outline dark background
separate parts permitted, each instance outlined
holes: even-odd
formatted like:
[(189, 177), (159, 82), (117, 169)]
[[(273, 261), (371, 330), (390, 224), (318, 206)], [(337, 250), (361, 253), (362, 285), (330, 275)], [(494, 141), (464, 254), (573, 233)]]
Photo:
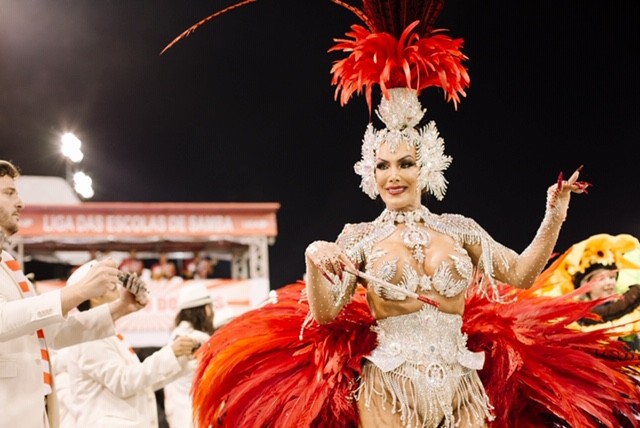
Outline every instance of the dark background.
[[(58, 149), (58, 135), (71, 130), (84, 142), (84, 170), (94, 178), (95, 201), (174, 202), (280, 202), (278, 238), (269, 253), (272, 288), (300, 279), (304, 268), (303, 251), (313, 239), (334, 240), (345, 222), (371, 221), (383, 207), (360, 192), (353, 165), (359, 158), (360, 142), (369, 117), (365, 100), (358, 96), (344, 108), (334, 101), (329, 72), (332, 62), (343, 56), (325, 52), (358, 18), (328, 0), (262, 0), (218, 17), (160, 56), (161, 49), (191, 24), (232, 2), (193, 0), (0, 0), (0, 158), (14, 160), (27, 175), (65, 175), (64, 163)], [(462, 213), (476, 220), (497, 239), (520, 252), (530, 242), (543, 215), (546, 189), (562, 171), (567, 175), (584, 163), (583, 179), (594, 184), (589, 195), (574, 198), (557, 246), (557, 252), (597, 232), (640, 234), (637, 169), (639, 134), (637, 56), (640, 47), (635, 1), (544, 0), (535, 2), (449, 0), (436, 26), (449, 29), (452, 36), (464, 38), (472, 84), (457, 112), (438, 89), (427, 90), (421, 97), (429, 120), (435, 119), (454, 162), (446, 173), (450, 185), (445, 201), (427, 200), (431, 211)]]

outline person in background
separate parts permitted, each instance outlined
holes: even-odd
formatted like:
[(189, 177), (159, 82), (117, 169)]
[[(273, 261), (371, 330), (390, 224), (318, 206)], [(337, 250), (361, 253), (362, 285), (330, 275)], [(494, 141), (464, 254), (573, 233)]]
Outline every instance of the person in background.
[(615, 265), (603, 265), (593, 264), (584, 278), (575, 284), (577, 288), (584, 286), (590, 288), (586, 295), (590, 300), (603, 299), (613, 296), (618, 296), (619, 298), (606, 301), (592, 309), (592, 313), (597, 314), (597, 319), (585, 318), (579, 321), (583, 329), (588, 330), (595, 328), (613, 328), (621, 334), (620, 339), (626, 343), (632, 351), (640, 351), (640, 340), (638, 336), (640, 329), (640, 313), (637, 309), (640, 305), (640, 284), (631, 285), (622, 295), (616, 291), (617, 271)]
[(184, 279), (193, 279), (195, 274), (197, 270), (197, 267), (202, 257), (200, 253), (195, 253), (193, 258), (189, 259), (184, 262), (183, 268), (182, 275)]
[[(175, 319), (175, 327), (171, 336), (171, 342), (180, 337), (189, 337), (196, 341), (198, 347), (208, 341), (213, 331), (214, 314), (211, 295), (204, 284), (196, 283), (181, 287), (178, 299), (178, 307), (179, 311)], [(184, 374), (164, 387), (164, 398), (165, 414), (170, 428), (186, 428), (193, 427), (193, 415), (191, 390), (194, 374), (197, 367), (197, 359), (189, 360), (188, 368)]]
[(197, 266), (196, 273), (195, 271), (194, 279), (205, 279), (209, 278), (213, 276), (214, 269), (217, 264), (217, 260), (212, 258), (207, 255), (200, 260)]
[[(117, 428), (140, 427), (157, 428), (159, 425), (156, 400), (154, 391), (163, 387), (166, 383), (183, 374), (188, 366), (196, 341), (188, 337), (181, 337), (149, 356), (142, 362), (120, 333), (106, 338), (74, 346), (69, 349), (69, 358), (67, 365), (72, 402), (71, 408), (78, 427), (92, 427)], [(98, 308), (110, 303), (116, 296), (112, 291), (101, 296), (90, 299), (90, 308)]]
[(187, 261), (184, 266), (183, 273), (183, 277), (186, 279), (204, 279), (212, 277), (214, 269), (218, 262), (216, 259), (212, 259), (211, 256), (198, 253), (195, 257)]
[(553, 296), (581, 290), (585, 292), (581, 295), (588, 300), (605, 300), (590, 311), (596, 316), (581, 319), (578, 323), (581, 329), (587, 331), (606, 328), (615, 333), (634, 351), (640, 350), (640, 342), (637, 334), (640, 330), (640, 284), (628, 284), (624, 287), (619, 287), (617, 283), (619, 270), (640, 271), (640, 267), (626, 257), (627, 254), (640, 249), (640, 241), (632, 235), (626, 234), (613, 235), (603, 233), (593, 235), (571, 246), (561, 257), (560, 262), (549, 278), (548, 283), (541, 291), (542, 294)]
[(152, 265), (151, 270), (151, 278), (155, 280), (166, 279), (170, 279), (176, 276), (176, 268), (175, 264), (168, 259), (168, 254), (165, 252), (160, 252), (158, 262)]
[[(82, 342), (107, 337), (115, 333), (114, 321), (143, 307), (145, 302), (138, 302), (133, 295), (121, 287), (118, 295), (119, 273), (113, 260), (105, 259), (94, 264), (82, 279), (61, 289), (39, 295), (32, 284), (24, 274), (20, 265), (8, 251), (2, 251), (0, 266), (0, 400), (3, 404), (0, 424), (4, 427), (42, 428), (46, 427), (57, 428), (60, 423), (58, 396), (55, 392), (55, 371), (49, 356), (49, 350), (62, 348)], [(18, 194), (15, 182), (20, 176), (19, 168), (7, 161), (0, 159), (0, 245), (4, 247), (5, 241), (18, 231), (20, 215), (24, 205)], [(71, 314), (72, 310), (83, 301), (100, 296), (109, 292), (114, 294), (114, 300), (107, 305), (81, 314)]]
[(120, 270), (127, 273), (134, 273), (138, 275), (138, 276), (142, 276), (144, 269), (144, 265), (143, 261), (138, 258), (136, 249), (131, 249), (127, 258), (123, 259), (119, 266)]

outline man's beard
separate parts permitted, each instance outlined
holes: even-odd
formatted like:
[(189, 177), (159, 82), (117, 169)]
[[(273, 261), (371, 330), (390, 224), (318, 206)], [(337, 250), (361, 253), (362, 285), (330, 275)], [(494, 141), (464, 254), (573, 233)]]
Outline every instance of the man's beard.
[(6, 232), (9, 232), (5, 234), (4, 231), (0, 231), (0, 235), (3, 239), (6, 238), (7, 238), (13, 235), (17, 232), (19, 228), (17, 224), (13, 223), (6, 228)]

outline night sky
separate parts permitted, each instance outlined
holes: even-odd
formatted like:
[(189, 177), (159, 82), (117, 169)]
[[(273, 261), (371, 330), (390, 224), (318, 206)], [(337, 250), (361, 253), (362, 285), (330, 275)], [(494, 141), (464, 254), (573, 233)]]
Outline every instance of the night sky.
[[(329, 67), (342, 55), (326, 52), (335, 37), (342, 37), (352, 23), (360, 23), (352, 13), (326, 0), (262, 0), (216, 18), (161, 56), (162, 48), (194, 22), (234, 2), (191, 0), (0, 0), (0, 158), (15, 161), (27, 175), (65, 175), (64, 163), (57, 147), (60, 134), (72, 130), (84, 143), (83, 169), (94, 178), (95, 201), (165, 202), (280, 202), (279, 235), (270, 250), (271, 283), (274, 288), (302, 277), (305, 246), (315, 239), (334, 240), (345, 222), (371, 221), (383, 207), (359, 191), (359, 178), (353, 171), (369, 115), (363, 96), (342, 107), (334, 100)], [(640, 49), (635, 1), (548, 0), (523, 2), (514, 0), (448, 1), (437, 25), (464, 39), (472, 87), (456, 111), (437, 88), (425, 91), (420, 99), (428, 109), (426, 119), (436, 121), (454, 163), (446, 173), (450, 186), (444, 201), (426, 200), (431, 211), (460, 213), (476, 219), (496, 239), (520, 252), (531, 241), (543, 214), (546, 189), (562, 171), (567, 175), (584, 163), (583, 179), (595, 184), (588, 195), (574, 197), (556, 251), (596, 233), (629, 233), (640, 237), (640, 185), (637, 177), (640, 85), (636, 66)]]

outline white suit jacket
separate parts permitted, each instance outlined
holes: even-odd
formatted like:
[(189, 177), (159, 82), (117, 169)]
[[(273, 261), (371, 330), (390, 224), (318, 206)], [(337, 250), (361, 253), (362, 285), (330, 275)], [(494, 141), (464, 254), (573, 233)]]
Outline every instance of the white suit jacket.
[[(4, 263), (0, 261), (0, 401), (2, 405), (0, 413), (0, 428), (10, 427), (25, 428), (42, 428), (44, 424), (45, 405), (43, 392), (43, 377), (40, 346), (36, 332), (43, 328), (48, 348), (60, 348), (88, 340), (105, 337), (114, 334), (114, 326), (108, 306), (66, 317), (62, 315), (60, 291), (54, 291), (31, 297), (24, 298), (11, 270)], [(49, 424), (53, 428), (57, 428), (59, 424), (58, 405), (55, 390), (55, 376), (53, 391), (47, 398), (47, 404)]]
[(154, 391), (181, 374), (188, 361), (186, 357), (176, 358), (170, 346), (162, 348), (141, 362), (124, 341), (112, 335), (112, 337), (85, 343), (71, 347), (67, 364), (72, 401), (72, 408), (78, 427), (105, 428), (131, 428), (135, 427), (158, 428), (157, 407)]

